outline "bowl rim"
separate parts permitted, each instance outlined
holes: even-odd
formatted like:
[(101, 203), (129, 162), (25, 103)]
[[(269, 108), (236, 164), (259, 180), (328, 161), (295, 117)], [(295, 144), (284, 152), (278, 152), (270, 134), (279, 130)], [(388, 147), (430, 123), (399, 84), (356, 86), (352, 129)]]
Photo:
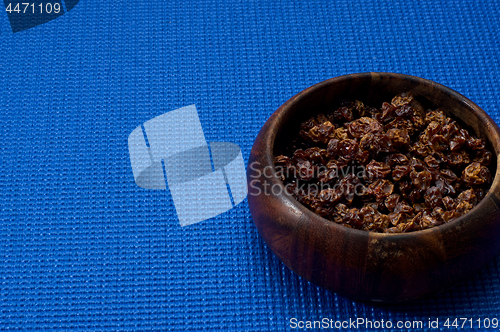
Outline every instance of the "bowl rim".
[[(343, 232), (352, 232), (359, 235), (370, 235), (371, 238), (377, 240), (389, 238), (393, 240), (403, 239), (433, 232), (437, 229), (444, 231), (454, 228), (467, 221), (467, 218), (470, 212), (479, 210), (485, 206), (495, 191), (500, 191), (500, 154), (497, 155), (497, 162), (495, 174), (488, 192), (478, 204), (465, 214), (450, 222), (422, 230), (414, 231), (406, 233), (381, 233), (356, 229), (343, 226), (325, 218), (314, 212), (294, 198), (286, 189), (283, 183), (276, 175), (276, 171), (274, 163), (274, 147), (278, 133), (280, 132), (279, 124), (281, 119), (293, 105), (309, 95), (326, 86), (348, 80), (357, 78), (366, 79), (380, 78), (403, 79), (408, 80), (418, 84), (430, 85), (462, 103), (473, 113), (477, 119), (492, 129), (494, 139), (486, 138), (490, 142), (492, 147), (496, 145), (500, 147), (500, 129), (493, 119), (481, 108), (466, 97), (448, 87), (430, 80), (411, 75), (387, 72), (362, 72), (334, 77), (315, 84), (301, 91), (289, 99), (279, 107), (267, 121), (269, 125), (266, 129), (267, 135), (264, 136), (265, 147), (263, 152), (266, 156), (265, 160), (269, 163), (272, 168), (272, 176), (266, 179), (273, 185), (277, 184), (282, 190), (280, 196), (302, 212), (305, 213), (314, 219), (329, 225), (326, 227), (333, 227)], [(261, 165), (265, 167), (269, 165)]]

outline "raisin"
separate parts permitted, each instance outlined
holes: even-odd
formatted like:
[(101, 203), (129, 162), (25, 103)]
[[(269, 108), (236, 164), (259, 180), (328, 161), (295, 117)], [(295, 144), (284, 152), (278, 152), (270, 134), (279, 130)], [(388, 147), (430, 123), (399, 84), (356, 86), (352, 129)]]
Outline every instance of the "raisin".
[(433, 209), (442, 205), (442, 199), (443, 193), (438, 186), (434, 186), (427, 189), (424, 195), (424, 198), (425, 202), (429, 208)]
[(383, 129), (382, 125), (376, 120), (368, 117), (361, 117), (361, 118), (351, 122), (347, 124), (347, 128), (348, 132), (352, 137), (356, 138), (360, 138), (366, 134), (371, 133), (381, 132)]
[(376, 219), (380, 216), (380, 212), (377, 211), (377, 210), (370, 206), (363, 206), (359, 211), (359, 213), (363, 219), (364, 224), (370, 224), (374, 223)]
[(337, 189), (329, 188), (323, 190), (319, 193), (318, 198), (320, 201), (325, 202), (331, 204), (338, 202), (341, 198), (341, 194), (339, 190)]
[(378, 162), (374, 160), (372, 160), (366, 167), (366, 178), (371, 180), (374, 179), (379, 179), (384, 178), (389, 174), (391, 173), (391, 169), (390, 166), (382, 162)]
[(400, 195), (398, 194), (392, 194), (386, 198), (385, 201), (385, 206), (386, 206), (388, 210), (393, 211), (399, 202), (400, 198)]
[(342, 158), (347, 161), (351, 160), (355, 158), (358, 152), (359, 146), (357, 141), (352, 139), (347, 139), (340, 141), (338, 147), (338, 155)]
[(433, 153), (432, 147), (427, 144), (420, 142), (415, 142), (412, 146), (410, 151), (421, 157), (425, 157)]
[(450, 147), (450, 151), (456, 151), (462, 148), (463, 145), (465, 144), (466, 140), (463, 136), (459, 135), (456, 135), (451, 139), (449, 149)]
[(440, 207), (435, 207), (431, 213), (431, 216), (437, 221), (437, 225), (444, 223), (444, 221), (443, 216), (442, 216), (445, 211)]
[(316, 164), (324, 164), (326, 160), (327, 154), (327, 150), (319, 148), (320, 147), (311, 147), (313, 148), (309, 148), (304, 151), (305, 153), (308, 157), (308, 159), (312, 161)]
[(436, 110), (431, 110), (427, 111), (427, 113), (425, 117), (425, 122), (428, 123), (434, 121), (438, 123), (444, 123), (446, 117), (442, 111), (438, 109)]
[(274, 161), (275, 165), (276, 166), (280, 166), (289, 167), (291, 164), (291, 160), (289, 157), (282, 155), (275, 157)]
[(422, 143), (426, 144), (431, 141), (432, 138), (439, 132), (441, 128), (441, 124), (436, 121), (431, 121), (427, 127), (420, 136), (419, 139)]
[(282, 155), (275, 157), (274, 162), (277, 173), (276, 173), (279, 178), (284, 182), (286, 178), (288, 178), (290, 174), (289, 170), (291, 167), (291, 160), (289, 157)]
[(448, 196), (447, 196), (443, 198), (442, 201), (443, 204), (448, 211), (450, 211), (454, 210), (456, 205), (454, 199)]
[(408, 199), (414, 204), (423, 197), (423, 195), (425, 192), (425, 190), (417, 188), (415, 188), (407, 195), (407, 199)]
[(396, 115), (395, 110), (396, 112), (396, 107), (386, 102), (385, 101), (382, 105), (381, 109), (382, 111), (382, 121), (386, 123), (391, 121), (395, 119)]
[(456, 123), (452, 120), (448, 118), (446, 120), (446, 124), (441, 128), (440, 133), (442, 136), (448, 140), (449, 140), (456, 135), (459, 131), (459, 129)]
[(348, 132), (347, 131), (344, 127), (340, 127), (335, 130), (335, 138), (339, 139), (340, 140), (344, 140), (349, 138)]
[(424, 213), (419, 223), (422, 229), (425, 229), (433, 227), (438, 225), (441, 224), (440, 222), (433, 217), (429, 215), (425, 214)]
[(464, 165), (470, 163), (470, 158), (468, 153), (464, 151), (459, 151), (461, 152), (451, 152), (448, 156), (448, 165), (452, 166), (453, 167), (459, 167)]
[(394, 129), (390, 129), (386, 132), (386, 136), (392, 147), (399, 148), (407, 146), (410, 144), (410, 136), (409, 136), (407, 131), (400, 129), (396, 129), (392, 128)]
[(338, 156), (339, 152), (339, 140), (337, 139), (331, 139), (328, 143), (326, 151), (327, 151), (327, 153), (328, 157), (332, 158), (336, 158)]
[(405, 223), (407, 219), (404, 216), (404, 214), (395, 212), (392, 212), (388, 215), (390, 223), (394, 226), (396, 226), (401, 223)]
[(306, 161), (299, 161), (297, 164), (297, 171), (299, 178), (303, 180), (308, 181), (312, 179), (314, 175), (314, 169), (310, 161), (304, 160)]
[(442, 216), (444, 221), (445, 222), (449, 222), (461, 216), (458, 212), (454, 211), (445, 211)]
[(444, 195), (454, 195), (456, 194), (456, 190), (454, 186), (449, 183), (449, 181), (443, 178), (439, 178), (434, 182), (436, 183), (436, 187), (439, 188), (440, 192)]
[(434, 156), (430, 155), (428, 155), (428, 156), (424, 158), (424, 161), (427, 165), (428, 166), (432, 168), (437, 168), (439, 167), (439, 163)]
[(487, 192), (488, 191), (483, 188), (481, 188), (479, 187), (474, 189), (474, 192), (477, 198), (478, 202), (483, 199)]
[(311, 118), (306, 121), (302, 123), (301, 122), (300, 128), (301, 130), (308, 131), (312, 128), (317, 124), (314, 118)]
[(407, 223), (402, 223), (397, 226), (396, 227), (400, 228), (403, 233), (420, 230), (421, 228), (418, 223), (414, 222), (415, 221), (411, 221)]
[(334, 138), (336, 128), (333, 126), (331, 122), (327, 121), (310, 129), (308, 133), (310, 140), (316, 143), (322, 143), (327, 144), (330, 139)]
[(378, 156), (381, 152), (388, 152), (389, 148), (387, 144), (387, 140), (386, 136), (378, 133), (373, 134), (367, 134), (362, 137), (360, 141), (360, 147), (364, 150), (369, 151), (372, 156), (374, 157)]
[(412, 169), (411, 166), (405, 165), (397, 165), (392, 172), (392, 176), (394, 181), (398, 181), (402, 179), (405, 176), (410, 173)]
[(413, 136), (415, 132), (415, 127), (413, 123), (410, 119), (407, 119), (402, 117), (398, 117), (391, 122), (384, 126), (386, 130), (393, 129), (400, 129), (405, 131), (411, 136)]
[(481, 149), (477, 151), (476, 152), (476, 153), (473, 161), (478, 162), (483, 165), (487, 166), (490, 164), (492, 156), (492, 153), (489, 151), (485, 149)]
[(292, 162), (295, 163), (302, 161), (307, 161), (309, 157), (307, 153), (303, 150), (301, 149), (297, 149), (293, 154), (292, 158)]
[(471, 203), (463, 201), (463, 202), (458, 203), (455, 208), (455, 211), (460, 214), (464, 214), (470, 210), (473, 206)]
[(414, 115), (414, 111), (412, 107), (408, 105), (403, 105), (401, 106), (396, 108), (395, 112), (398, 117), (405, 116), (409, 116), (407, 117)]
[(348, 224), (356, 228), (360, 228), (363, 224), (363, 220), (361, 215), (360, 214), (358, 209), (354, 208), (350, 209), (349, 209), (343, 218), (342, 222)]
[(432, 179), (432, 175), (429, 171), (425, 170), (418, 172), (414, 170), (410, 173), (410, 177), (412, 180), (413, 185), (417, 188), (423, 190), (427, 190), (427, 189), (430, 185)]
[(359, 150), (355, 157), (355, 160), (362, 164), (365, 164), (369, 158), (370, 156), (369, 151)]
[(447, 158), (443, 152), (437, 151), (433, 151), (431, 154), (436, 160), (440, 165), (445, 163), (447, 162)]
[(392, 167), (392, 166), (397, 165), (405, 165), (409, 163), (409, 160), (407, 156), (403, 154), (399, 153), (395, 153), (387, 156), (384, 161), (387, 164)]
[(340, 189), (344, 198), (348, 205), (351, 205), (352, 202), (356, 193), (357, 186), (361, 184), (359, 179), (354, 175), (353, 174), (349, 174), (339, 181)]
[(381, 180), (379, 179), (369, 185), (368, 189), (376, 198), (379, 201), (392, 194), (394, 189), (394, 186), (390, 181), (386, 180)]
[(395, 96), (391, 101), (391, 104), (396, 107), (397, 107), (405, 105), (409, 105), (413, 100), (413, 96), (410, 92), (406, 92)]
[(378, 214), (380, 215), (375, 215), (375, 218), (373, 222), (371, 222), (371, 219), (365, 220), (367, 221), (364, 220), (365, 225), (364, 223), (363, 229), (365, 230), (382, 232), (389, 227), (390, 227), (390, 220), (388, 216), (383, 214)]
[(341, 122), (349, 122), (353, 120), (354, 116), (351, 108), (344, 106), (339, 108), (333, 113), (333, 116), (334, 120)]
[(319, 113), (316, 117), (315, 119), (318, 124), (324, 123), (330, 120), (329, 119), (324, 113)]
[(434, 151), (442, 151), (448, 149), (449, 145), (449, 141), (442, 135), (435, 135), (431, 138), (430, 142)]
[(412, 185), (411, 180), (407, 179), (405, 179), (397, 182), (399, 185), (399, 190), (403, 197), (407, 195), (412, 189), (413, 188)]
[(484, 166), (477, 162), (473, 162), (465, 168), (462, 174), (462, 178), (465, 183), (469, 185), (480, 185), (486, 182), (489, 183), (490, 181), (490, 173), (487, 167)]
[(460, 203), (461, 202), (468, 202), (472, 204), (472, 205), (476, 205), (477, 203), (477, 198), (475, 193), (473, 189), (469, 189), (469, 190), (464, 191), (457, 196), (456, 202)]
[(318, 178), (319, 182), (324, 183), (329, 183), (338, 179), (338, 169), (325, 169), (327, 170), (320, 171), (318, 174)]
[(440, 176), (444, 179), (451, 183), (457, 180), (458, 178), (456, 174), (452, 171), (449, 169), (444, 169), (440, 170)]

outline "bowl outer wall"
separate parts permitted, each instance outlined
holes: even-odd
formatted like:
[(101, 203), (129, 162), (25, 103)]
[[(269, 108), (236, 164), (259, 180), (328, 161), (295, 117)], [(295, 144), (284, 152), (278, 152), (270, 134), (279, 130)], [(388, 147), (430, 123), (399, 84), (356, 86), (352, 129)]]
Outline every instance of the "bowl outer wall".
[[(405, 234), (384, 234), (351, 229), (327, 220), (314, 213), (285, 192), (282, 182), (275, 176), (273, 158), (276, 137), (290, 129), (288, 124), (302, 115), (304, 120), (313, 115), (308, 109), (320, 109), (356, 93), (370, 100), (378, 100), (410, 90), (417, 99), (423, 98), (435, 105), (446, 106), (446, 111), (451, 113), (489, 141), (497, 157), (500, 149), (500, 130), (491, 118), (475, 104), (455, 91), (431, 81), (407, 75), (387, 73), (363, 73), (342, 76), (319, 83), (297, 94), (280, 107), (267, 121), (258, 135), (252, 149), (247, 170), (249, 206), (255, 225), (266, 243), (278, 258), (293, 271), (315, 284), (344, 296), (362, 300), (392, 302), (413, 300), (429, 295), (455, 284), (486, 264), (500, 250), (499, 171), (497, 166), (492, 187), (482, 201), (465, 215), (449, 223), (429, 229)], [(281, 192), (273, 194), (270, 188), (282, 188)], [(270, 195), (262, 194), (266, 187)]]

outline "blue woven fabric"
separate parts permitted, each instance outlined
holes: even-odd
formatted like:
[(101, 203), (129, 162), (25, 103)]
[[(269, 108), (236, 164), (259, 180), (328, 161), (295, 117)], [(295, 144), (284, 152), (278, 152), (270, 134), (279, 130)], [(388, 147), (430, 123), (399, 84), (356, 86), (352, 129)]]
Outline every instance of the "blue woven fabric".
[(393, 306), (383, 306), (349, 300), (318, 288), (291, 272), (269, 251), (254, 227), (246, 200), (233, 209), (208, 221), (180, 228), (169, 191), (147, 191), (135, 185), (128, 155), (127, 136), (140, 124), (163, 113), (187, 105), (196, 104), (207, 142), (232, 142), (239, 145), (246, 161), (255, 137), (267, 118), (287, 99), (310, 85), (342, 74), (371, 71), (397, 72), (428, 78), (468, 96), (499, 122), (500, 76), (500, 3), (496, 1), (325, 1), (114, 1), (80, 1), (71, 11), (48, 23), (13, 34), (6, 12), (0, 10), (0, 284), (0, 329), (20, 330), (229, 331), (291, 331), (289, 320), (346, 319), (360, 317), (375, 320), (419, 320), (455, 318), (500, 318), (500, 261), (498, 257), (473, 277), (449, 291), (415, 303)]

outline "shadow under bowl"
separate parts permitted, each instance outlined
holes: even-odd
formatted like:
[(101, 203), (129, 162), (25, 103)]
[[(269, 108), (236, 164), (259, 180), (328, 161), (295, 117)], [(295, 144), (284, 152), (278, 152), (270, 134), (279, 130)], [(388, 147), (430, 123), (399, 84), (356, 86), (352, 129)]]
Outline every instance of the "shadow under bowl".
[[(391, 302), (415, 300), (435, 293), (454, 285), (482, 267), (496, 255), (500, 248), (500, 213), (499, 209), (500, 179), (497, 160), (500, 150), (500, 130), (493, 120), (478, 106), (460, 94), (444, 86), (428, 80), (407, 75), (388, 73), (360, 73), (333, 78), (317, 84), (297, 94), (275, 111), (262, 128), (256, 139), (251, 152), (247, 172), (249, 205), (255, 225), (266, 243), (278, 258), (294, 272), (317, 285), (344, 296), (361, 300)], [(387, 234), (370, 232), (348, 228), (323, 218), (307, 208), (286, 192), (282, 182), (275, 176), (274, 157), (291, 140), (300, 123), (321, 112), (325, 112), (337, 106), (342, 99), (358, 99), (369, 105), (376, 106), (400, 93), (409, 91), (426, 108), (440, 108), (478, 136), (486, 139), (488, 148), (496, 155), (491, 166), (493, 180), (492, 185), (486, 196), (470, 211), (461, 217), (448, 223), (429, 229), (404, 234)]]

